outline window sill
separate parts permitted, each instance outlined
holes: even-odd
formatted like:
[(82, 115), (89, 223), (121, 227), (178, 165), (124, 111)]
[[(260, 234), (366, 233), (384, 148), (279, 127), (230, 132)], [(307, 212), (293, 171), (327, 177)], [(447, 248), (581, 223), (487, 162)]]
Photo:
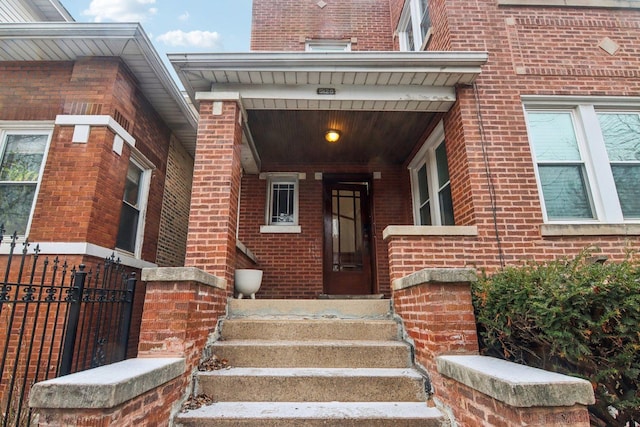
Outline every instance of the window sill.
[(390, 225), (383, 230), (383, 239), (385, 240), (391, 237), (406, 236), (478, 236), (477, 226), (404, 226)]
[(301, 226), (297, 225), (261, 225), (260, 228), (260, 233), (270, 233), (277, 234), (275, 233), (292, 234), (297, 234), (301, 233)]
[(540, 224), (541, 235), (544, 237), (581, 236), (607, 236), (630, 235), (640, 235), (640, 224)]
[(607, 8), (639, 8), (637, 1), (631, 0), (497, 0), (498, 5), (519, 6), (544, 6), (555, 7), (559, 6), (574, 7)]

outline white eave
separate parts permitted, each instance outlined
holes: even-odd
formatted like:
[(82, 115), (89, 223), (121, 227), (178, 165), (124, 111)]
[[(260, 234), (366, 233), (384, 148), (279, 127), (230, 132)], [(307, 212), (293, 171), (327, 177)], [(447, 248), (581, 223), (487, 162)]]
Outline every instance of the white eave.
[(61, 21), (72, 22), (75, 20), (62, 4), (57, 0), (25, 0), (26, 3), (30, 5), (41, 13), (46, 21)]
[(350, 52), (328, 53), (290, 52), (251, 52), (246, 53), (192, 54), (168, 54), (169, 58), (194, 103), (202, 99), (221, 99), (239, 97), (245, 109), (281, 109), (314, 110), (320, 109), (402, 111), (447, 111), (455, 101), (455, 86), (472, 84), (489, 57), (486, 52)]
[(197, 115), (186, 101), (140, 25), (131, 23), (46, 23), (16, 23), (0, 24), (0, 61), (72, 61), (85, 57), (120, 57), (135, 76), (142, 92), (167, 125), (176, 135), (190, 154), (194, 156), (197, 130)]

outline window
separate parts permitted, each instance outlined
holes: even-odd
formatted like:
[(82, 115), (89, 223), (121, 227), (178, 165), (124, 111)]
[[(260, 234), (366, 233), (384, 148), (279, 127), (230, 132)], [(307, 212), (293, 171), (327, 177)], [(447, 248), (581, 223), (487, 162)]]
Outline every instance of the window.
[(424, 50), (429, 39), (430, 35), (431, 22), (430, 20), (427, 0), (406, 0), (400, 19), (397, 32), (399, 37), (400, 47), (400, 51), (415, 51)]
[(149, 184), (149, 178), (150, 170), (145, 168), (139, 163), (132, 159), (129, 164), (126, 177), (119, 227), (116, 243), (117, 248), (134, 254), (139, 257), (141, 252), (141, 245), (144, 227), (144, 220)]
[(298, 174), (292, 175), (270, 175), (268, 180), (267, 215), (267, 224), (277, 226), (291, 226), (298, 225)]
[(323, 40), (318, 39), (314, 40), (307, 40), (305, 44), (305, 50), (309, 52), (338, 52), (351, 51), (351, 42), (343, 40)]
[(12, 129), (8, 126), (4, 131), (0, 128), (0, 224), (4, 224), (6, 234), (12, 234), (16, 231), (18, 235), (24, 236), (28, 234), (37, 194), (43, 171), (51, 135), (51, 129)]
[(614, 223), (629, 220), (640, 220), (640, 111), (621, 111), (610, 105), (604, 106), (581, 104), (562, 108), (538, 108), (526, 105), (527, 124), (537, 176), (545, 220), (555, 222), (596, 221)]
[(455, 225), (452, 200), (443, 126), (441, 122), (432, 133), (410, 164), (414, 211), (414, 221), (416, 225)]

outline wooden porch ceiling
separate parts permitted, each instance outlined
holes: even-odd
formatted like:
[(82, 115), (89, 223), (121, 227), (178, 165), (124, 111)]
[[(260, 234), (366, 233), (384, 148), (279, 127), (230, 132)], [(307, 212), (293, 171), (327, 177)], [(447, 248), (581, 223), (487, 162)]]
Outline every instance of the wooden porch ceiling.
[[(306, 110), (248, 110), (248, 122), (257, 152), (262, 162), (262, 167), (268, 169), (276, 165), (322, 164), (402, 164), (407, 158), (423, 133), (437, 113), (421, 112)], [(329, 143), (323, 138), (327, 129), (338, 129), (343, 135), (337, 143)]]

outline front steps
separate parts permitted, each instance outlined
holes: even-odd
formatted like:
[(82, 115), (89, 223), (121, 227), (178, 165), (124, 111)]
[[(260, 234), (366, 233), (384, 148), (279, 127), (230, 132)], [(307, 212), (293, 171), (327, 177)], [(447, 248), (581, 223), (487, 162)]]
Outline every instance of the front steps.
[(175, 421), (178, 426), (363, 426), (371, 427), (394, 426), (449, 426), (438, 409), (426, 407), (425, 379), (412, 367), (409, 346), (400, 340), (398, 326), (391, 318), (389, 300), (230, 300), (229, 317), (222, 322), (221, 340), (213, 344), (213, 352), (219, 359), (228, 359), (231, 369), (199, 373), (196, 393), (208, 395), (215, 403), (179, 415)]

